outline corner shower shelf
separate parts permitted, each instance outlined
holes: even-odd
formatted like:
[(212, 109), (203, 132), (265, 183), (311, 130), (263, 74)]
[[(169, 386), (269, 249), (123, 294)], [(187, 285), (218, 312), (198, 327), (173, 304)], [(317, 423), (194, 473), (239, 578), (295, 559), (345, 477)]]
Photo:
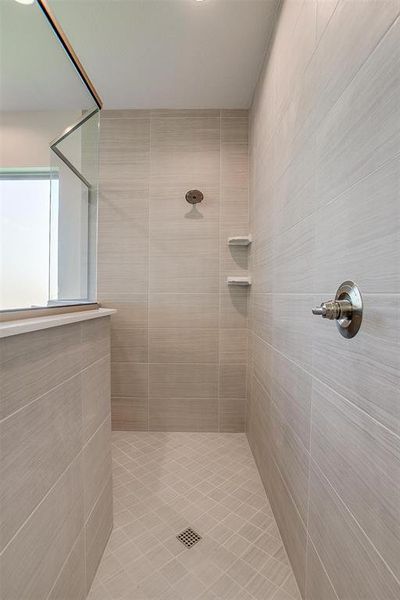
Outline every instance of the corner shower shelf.
[(230, 286), (250, 286), (251, 284), (251, 278), (249, 277), (228, 277), (227, 280), (227, 284)]
[(251, 234), (247, 236), (241, 236), (229, 237), (228, 240), (228, 245), (241, 246), (247, 246), (251, 244), (252, 240)]

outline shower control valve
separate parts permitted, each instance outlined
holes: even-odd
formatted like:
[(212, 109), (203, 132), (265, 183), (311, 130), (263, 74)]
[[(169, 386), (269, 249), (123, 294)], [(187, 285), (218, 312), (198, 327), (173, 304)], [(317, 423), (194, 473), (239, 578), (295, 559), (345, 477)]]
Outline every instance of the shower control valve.
[(324, 302), (318, 307), (311, 310), (314, 315), (319, 315), (324, 318), (332, 320), (336, 319), (345, 318), (351, 318), (352, 310), (352, 305), (350, 301), (346, 300), (337, 301), (335, 300), (329, 300), (331, 301)]
[(337, 327), (342, 336), (347, 338), (351, 338), (355, 336), (361, 327), (363, 306), (361, 294), (356, 284), (351, 281), (345, 281), (339, 287), (336, 294), (335, 299), (324, 302), (318, 307), (312, 309), (313, 314), (329, 320), (336, 320)]

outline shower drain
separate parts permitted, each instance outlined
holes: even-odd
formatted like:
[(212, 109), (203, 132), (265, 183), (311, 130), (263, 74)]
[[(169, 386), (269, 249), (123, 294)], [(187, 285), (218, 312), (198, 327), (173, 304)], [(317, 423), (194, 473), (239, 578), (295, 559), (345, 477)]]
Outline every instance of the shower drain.
[(185, 547), (190, 548), (202, 539), (200, 535), (195, 531), (191, 528), (189, 527), (176, 536), (177, 538)]

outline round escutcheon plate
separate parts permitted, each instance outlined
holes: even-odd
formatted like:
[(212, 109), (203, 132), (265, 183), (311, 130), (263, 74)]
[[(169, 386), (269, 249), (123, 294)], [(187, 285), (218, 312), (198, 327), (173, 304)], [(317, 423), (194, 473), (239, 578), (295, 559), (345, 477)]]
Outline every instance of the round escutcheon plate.
[(198, 190), (190, 190), (186, 193), (185, 197), (186, 201), (191, 204), (195, 204), (200, 203), (203, 199), (204, 197), (202, 192)]

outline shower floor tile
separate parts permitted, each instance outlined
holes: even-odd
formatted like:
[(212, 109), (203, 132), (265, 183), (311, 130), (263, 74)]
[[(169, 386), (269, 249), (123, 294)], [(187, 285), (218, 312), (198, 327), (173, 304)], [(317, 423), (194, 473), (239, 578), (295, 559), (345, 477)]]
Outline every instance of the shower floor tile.
[[(87, 600), (226, 600), (253, 599), (272, 600), (284, 597), (290, 600), (299, 600), (300, 596), (292, 585), (292, 595), (288, 594), (286, 583), (294, 579), (286, 554), (246, 438), (245, 434), (136, 432), (113, 432), (114, 520), (114, 527)], [(189, 527), (203, 538), (188, 550), (176, 536)]]

